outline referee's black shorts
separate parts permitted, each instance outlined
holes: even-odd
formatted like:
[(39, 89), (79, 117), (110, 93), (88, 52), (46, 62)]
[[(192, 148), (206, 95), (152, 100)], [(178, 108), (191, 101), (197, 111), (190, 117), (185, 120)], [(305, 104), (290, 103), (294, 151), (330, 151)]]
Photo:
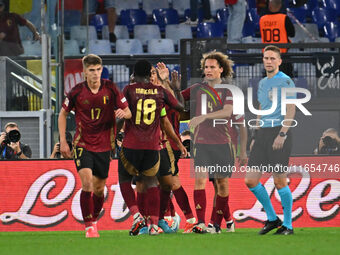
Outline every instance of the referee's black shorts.
[[(255, 139), (255, 141), (249, 157), (248, 164), (249, 167), (255, 167), (261, 170), (264, 170), (263, 166), (267, 166), (267, 169), (272, 169), (276, 166), (279, 165), (284, 167), (288, 165), (291, 152), (292, 144), (292, 136), (290, 131), (287, 132), (287, 136), (282, 149), (277, 150), (273, 150), (272, 146), (275, 139), (278, 136), (282, 126), (277, 126), (279, 127), (260, 128)], [(277, 172), (282, 172), (281, 170)], [(283, 168), (279, 168), (283, 170)]]

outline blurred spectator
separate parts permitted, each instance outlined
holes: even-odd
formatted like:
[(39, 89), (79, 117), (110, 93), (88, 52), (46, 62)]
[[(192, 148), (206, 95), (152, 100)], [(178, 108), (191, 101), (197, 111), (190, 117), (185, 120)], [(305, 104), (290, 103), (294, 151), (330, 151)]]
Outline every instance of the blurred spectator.
[[(187, 20), (183, 23), (193, 26), (197, 26), (199, 22), (198, 20), (198, 16), (199, 8), (198, 9), (199, 0), (190, 0), (190, 19)], [(204, 18), (203, 22), (214, 22), (214, 20), (211, 15), (211, 11), (210, 4), (209, 0), (202, 0), (200, 1), (202, 6)]]
[(25, 52), (24, 51), (19, 34), (18, 25), (22, 26), (26, 26), (32, 31), (34, 40), (41, 40), (40, 36), (37, 30), (33, 24), (29, 21), (18, 14), (5, 11), (6, 5), (5, 0), (0, 0), (0, 56), (17, 56)]
[(190, 149), (193, 148), (192, 145), (191, 132), (188, 130), (184, 130), (180, 135), (180, 137), (184, 147), (186, 148), (188, 153), (187, 157), (190, 157)]
[[(114, 31), (117, 19), (117, 15), (115, 6), (117, 1), (113, 0), (104, 0), (104, 5), (107, 12), (109, 35), (110, 42), (116, 42), (117, 39), (115, 33), (114, 35)], [(99, 0), (85, 0), (84, 7), (85, 13), (87, 9), (86, 3), (88, 3), (88, 14), (90, 19), (96, 12), (97, 11), (98, 5)]]
[[(259, 22), (262, 42), (271, 44), (276, 43), (290, 43), (289, 37), (295, 37), (295, 29), (290, 19), (286, 14), (280, 13), (282, 6), (282, 0), (269, 0), (269, 13), (261, 17)], [(292, 63), (286, 62), (284, 60), (280, 66), (280, 71), (284, 72), (287, 75), (292, 78), (293, 76), (293, 67)], [(285, 53), (289, 50), (286, 48), (280, 48), (281, 53)]]
[(10, 122), (5, 125), (4, 132), (1, 133), (0, 138), (0, 159), (2, 160), (15, 159), (26, 159), (31, 158), (32, 154), (31, 148), (26, 144), (21, 143), (20, 141), (21, 135), (17, 124), (13, 122)]
[[(58, 141), (54, 146), (52, 153), (50, 156), (50, 159), (58, 159), (63, 158), (62, 154), (60, 152), (60, 142)], [(67, 145), (68, 143), (72, 156), (73, 154), (73, 144), (72, 139), (73, 141), (72, 135), (71, 133), (67, 131), (65, 134), (66, 136)]]
[(228, 43), (241, 43), (242, 33), (244, 23), (246, 15), (246, 0), (225, 0), (226, 7), (227, 5), (229, 9), (229, 14), (227, 24), (227, 37)]
[(330, 129), (325, 130), (322, 135), (319, 141), (318, 147), (314, 150), (314, 154), (319, 154), (336, 155), (340, 155), (340, 138), (336, 129), (332, 128), (328, 128)]

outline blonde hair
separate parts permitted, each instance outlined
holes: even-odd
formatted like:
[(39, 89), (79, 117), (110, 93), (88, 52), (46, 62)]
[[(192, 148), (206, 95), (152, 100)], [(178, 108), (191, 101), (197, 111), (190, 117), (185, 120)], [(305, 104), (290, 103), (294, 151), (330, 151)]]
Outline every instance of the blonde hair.
[(207, 59), (214, 59), (218, 62), (219, 66), (223, 68), (223, 72), (221, 74), (221, 78), (229, 78), (233, 77), (233, 75), (234, 71), (233, 71), (232, 67), (234, 63), (227, 55), (222, 53), (222, 52), (213, 51), (208, 53), (203, 54), (203, 58), (201, 60), (201, 69), (203, 72), (205, 65), (205, 63)]

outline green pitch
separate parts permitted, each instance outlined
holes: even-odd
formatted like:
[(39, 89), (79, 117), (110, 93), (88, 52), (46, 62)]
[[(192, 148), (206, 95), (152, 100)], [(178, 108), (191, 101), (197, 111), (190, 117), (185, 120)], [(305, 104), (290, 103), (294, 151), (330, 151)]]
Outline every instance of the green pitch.
[(298, 254), (323, 254), (327, 255), (334, 254), (340, 254), (340, 228), (295, 228), (295, 235), (291, 236), (275, 236), (270, 233), (264, 236), (257, 236), (257, 229), (239, 229), (234, 233), (223, 233), (219, 235), (206, 234), (202, 235), (198, 234), (182, 234), (182, 233), (167, 235), (163, 234), (158, 236), (128, 236), (128, 231), (99, 231), (101, 236), (99, 239), (85, 239), (84, 232), (75, 231), (63, 232), (0, 232), (0, 254), (9, 255), (25, 254), (26, 255), (37, 255), (41, 254), (48, 255), (63, 254), (78, 255), (85, 255), (89, 254), (93, 255), (116, 254), (129, 255), (127, 254), (140, 255), (144, 254), (153, 255), (161, 255), (202, 254), (206, 255), (217, 254), (225, 255), (228, 254), (245, 254), (249, 255), (262, 254), (268, 254), (272, 255), (281, 254), (289, 255)]

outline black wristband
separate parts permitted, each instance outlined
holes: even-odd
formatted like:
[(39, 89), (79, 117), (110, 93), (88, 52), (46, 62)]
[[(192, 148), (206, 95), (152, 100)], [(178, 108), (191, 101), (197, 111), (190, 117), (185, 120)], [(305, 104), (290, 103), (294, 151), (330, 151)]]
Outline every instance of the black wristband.
[(15, 155), (18, 156), (18, 157), (22, 155), (22, 151), (21, 151)]

